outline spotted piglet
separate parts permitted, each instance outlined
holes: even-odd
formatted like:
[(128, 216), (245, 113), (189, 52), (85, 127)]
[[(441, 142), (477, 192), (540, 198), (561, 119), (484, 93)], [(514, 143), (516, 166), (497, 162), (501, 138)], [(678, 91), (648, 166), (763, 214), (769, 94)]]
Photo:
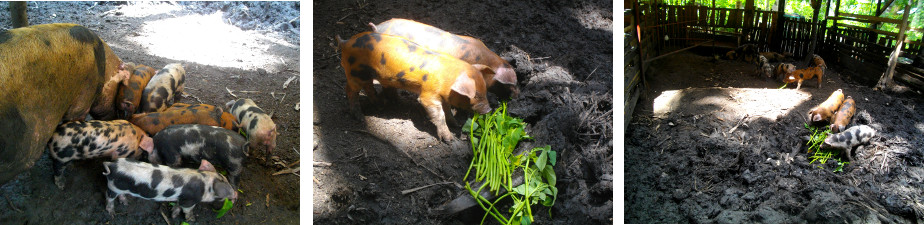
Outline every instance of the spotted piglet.
[(145, 65), (130, 63), (127, 62), (125, 66), (127, 70), (131, 71), (131, 75), (128, 80), (128, 84), (120, 85), (117, 94), (117, 110), (119, 113), (118, 117), (126, 119), (132, 114), (136, 113), (140, 107), (138, 107), (141, 103), (143, 91), (155, 73), (155, 69)]
[(276, 138), (277, 134), (276, 126), (270, 117), (250, 99), (239, 99), (231, 101), (226, 104), (234, 117), (238, 120), (241, 127), (245, 130), (249, 142), (262, 147), (265, 149), (265, 154), (264, 159), (268, 161), (269, 157), (276, 146)]
[(113, 121), (77, 121), (65, 123), (57, 127), (51, 139), (47, 145), (53, 163), (54, 181), (59, 188), (63, 190), (65, 185), (63, 178), (63, 174), (68, 163), (74, 160), (108, 157), (113, 159), (129, 157), (135, 159), (143, 159), (156, 162), (156, 155), (152, 154), (153, 146), (152, 138), (139, 128), (124, 120), (115, 120)]
[(110, 215), (114, 217), (114, 201), (118, 197), (123, 204), (127, 204), (124, 197), (128, 195), (159, 202), (172, 201), (178, 202), (173, 209), (172, 215), (173, 219), (178, 216), (181, 208), (185, 216), (185, 220), (194, 222), (194, 217), (191, 211), (198, 202), (210, 202), (227, 198), (234, 200), (238, 197), (235, 189), (230, 185), (225, 177), (217, 173), (212, 165), (207, 160), (202, 160), (199, 169), (172, 168), (167, 166), (151, 164), (123, 158), (112, 162), (104, 162), (104, 174), (107, 178), (106, 209)]
[(142, 93), (141, 108), (141, 112), (156, 112), (163, 111), (172, 104), (176, 94), (182, 92), (186, 72), (182, 65), (177, 63), (167, 65), (153, 76), (145, 87)]
[(236, 130), (237, 124), (232, 115), (224, 111), (219, 107), (206, 104), (191, 104), (176, 103), (160, 112), (143, 113), (132, 115), (129, 121), (134, 124), (140, 127), (145, 131), (153, 135), (171, 125), (182, 124), (198, 124), (214, 126), (221, 126), (230, 130)]
[(156, 134), (153, 139), (155, 152), (163, 165), (178, 166), (184, 161), (208, 160), (216, 163), (227, 170), (232, 185), (237, 186), (242, 169), (242, 165), (250, 144), (238, 133), (219, 127), (195, 124), (171, 125)]

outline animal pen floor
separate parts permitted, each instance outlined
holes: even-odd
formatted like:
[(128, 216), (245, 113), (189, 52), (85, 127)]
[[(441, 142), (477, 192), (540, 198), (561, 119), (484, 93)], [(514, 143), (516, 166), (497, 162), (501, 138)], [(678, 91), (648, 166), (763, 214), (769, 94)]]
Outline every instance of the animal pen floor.
[[(671, 55), (653, 62), (648, 72), (650, 88), (640, 100), (625, 135), (625, 218), (627, 223), (919, 223), (924, 221), (924, 166), (924, 114), (917, 112), (924, 102), (920, 96), (903, 97), (889, 95), (854, 83), (843, 77), (834, 62), (829, 60), (822, 87), (816, 87), (817, 80), (805, 81), (798, 92), (792, 84), (785, 89), (778, 89), (783, 83), (754, 76), (755, 66), (739, 61), (715, 60), (708, 49), (700, 48)], [(837, 88), (857, 100), (856, 124), (868, 124), (880, 132), (870, 143), (855, 150), (855, 161), (846, 165), (842, 172), (834, 172), (838, 162), (829, 159), (826, 164), (810, 163), (803, 136), (810, 135), (803, 125), (807, 111), (823, 101)], [(799, 68), (806, 67), (806, 62), (791, 62)]]
[[(279, 133), (274, 155), (279, 157), (271, 166), (264, 166), (263, 153), (252, 149), (250, 157), (245, 161), (239, 189), (239, 197), (229, 212), (217, 220), (215, 211), (223, 206), (221, 201), (197, 204), (193, 210), (196, 220), (193, 224), (298, 224), (300, 214), (299, 172), (273, 175), (281, 171), (299, 168), (299, 114), (295, 107), (300, 100), (299, 79), (295, 79), (284, 89), (287, 79), (300, 77), (299, 35), (291, 30), (266, 29), (280, 21), (288, 21), (299, 16), (298, 2), (253, 3), (231, 2), (185, 2), (177, 3), (155, 2), (29, 2), (29, 24), (62, 23), (76, 23), (91, 29), (104, 40), (123, 61), (143, 64), (158, 69), (169, 63), (182, 62), (186, 70), (185, 93), (178, 101), (184, 103), (202, 103), (224, 107), (224, 103), (237, 98), (249, 98), (273, 117)], [(106, 177), (102, 176), (104, 159), (73, 161), (65, 173), (66, 190), (59, 190), (53, 182), (51, 160), (46, 152), (33, 167), (0, 187), (0, 224), (181, 224), (182, 215), (172, 220), (170, 203), (129, 198), (128, 205), (116, 203), (114, 217), (110, 217), (105, 208)], [(8, 16), (0, 16), (0, 25), (9, 26)], [(0, 2), (0, 12), (8, 12), (7, 4)], [(228, 25), (220, 21), (231, 22), (239, 26)]]

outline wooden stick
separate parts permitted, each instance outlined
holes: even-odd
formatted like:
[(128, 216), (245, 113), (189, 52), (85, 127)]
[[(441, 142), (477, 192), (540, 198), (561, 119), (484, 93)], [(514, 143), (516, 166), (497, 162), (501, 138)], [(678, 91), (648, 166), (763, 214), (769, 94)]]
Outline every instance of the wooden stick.
[(405, 195), (433, 186), (447, 184), (453, 184), (453, 182), (443, 182), (439, 183), (436, 183), (419, 187), (410, 189), (404, 190), (401, 192), (404, 196)]
[(160, 211), (160, 213), (162, 216), (162, 217), (168, 225), (171, 225), (171, 222), (170, 221), (163, 211)]
[(237, 98), (239, 97), (237, 96), (234, 94), (233, 94), (231, 90), (226, 87), (227, 92), (228, 92), (232, 97)]
[(273, 175), (274, 176), (284, 174), (299, 172), (300, 168), (301, 167), (299, 167), (292, 169), (293, 168), (282, 170), (271, 175)]

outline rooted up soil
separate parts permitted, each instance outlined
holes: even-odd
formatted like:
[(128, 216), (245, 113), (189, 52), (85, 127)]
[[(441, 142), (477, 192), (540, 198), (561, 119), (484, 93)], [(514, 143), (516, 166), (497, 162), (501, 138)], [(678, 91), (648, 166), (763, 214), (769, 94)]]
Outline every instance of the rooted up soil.
[[(754, 76), (755, 65), (737, 61), (715, 60), (710, 49), (698, 48), (653, 61), (649, 77), (650, 89), (639, 102), (625, 135), (625, 214), (627, 223), (919, 223), (924, 221), (924, 183), (924, 159), (922, 155), (924, 131), (924, 115), (916, 111), (924, 102), (920, 96), (897, 96), (873, 90), (845, 78), (836, 63), (829, 59), (822, 86), (817, 88), (817, 80), (806, 81), (798, 92), (793, 84), (784, 89), (778, 89), (783, 83)], [(864, 124), (875, 128), (879, 133), (871, 142), (854, 149), (854, 161), (844, 166), (842, 172), (833, 172), (838, 166), (836, 160), (811, 163), (803, 138), (810, 133), (803, 125), (808, 110), (824, 101), (838, 88), (856, 101), (857, 109), (853, 125)], [(799, 68), (805, 68), (806, 62), (792, 62)], [(848, 159), (842, 154), (833, 158)]]
[[(536, 224), (589, 224), (612, 223), (613, 190), (612, 165), (613, 66), (612, 55), (612, 1), (472, 2), (391, 1), (314, 1), (314, 31), (313, 36), (314, 62), (314, 142), (313, 212), (314, 222), (321, 224), (467, 224), (479, 222), (485, 213), (477, 209), (454, 215), (442, 215), (430, 211), (460, 196), (469, 195), (460, 185), (472, 158), (468, 139), (444, 143), (438, 140), (435, 129), (413, 93), (401, 92), (399, 100), (387, 105), (374, 106), (363, 96), (359, 98), (366, 115), (361, 120), (350, 116), (344, 91), (345, 77), (336, 46), (335, 35), (345, 38), (370, 29), (368, 23), (380, 23), (392, 18), (406, 18), (432, 25), (450, 32), (478, 38), (499, 55), (512, 57), (521, 93), (520, 97), (509, 101), (508, 114), (525, 119), (527, 133), (536, 139), (520, 143), (519, 150), (548, 145), (560, 155), (556, 169), (559, 193), (554, 207), (533, 207)], [(465, 111), (455, 114), (458, 121), (464, 121), (472, 115)], [(402, 191), (432, 184), (437, 185), (406, 194)], [(449, 127), (456, 137), (460, 137), (460, 127)], [(497, 100), (489, 95), (493, 108), (497, 108)]]
[[(214, 224), (296, 224), (299, 220), (299, 173), (273, 174), (283, 170), (299, 168), (299, 115), (295, 107), (299, 100), (299, 2), (247, 2), (184, 2), (179, 5), (159, 2), (126, 3), (110, 2), (28, 2), (29, 24), (62, 23), (76, 23), (95, 31), (123, 61), (139, 63), (158, 69), (169, 63), (182, 62), (187, 72), (184, 93), (178, 102), (211, 104), (223, 107), (225, 103), (237, 98), (249, 98), (273, 117), (279, 133), (275, 153), (278, 158), (268, 162), (262, 161), (263, 151), (252, 151), (250, 158), (246, 160), (241, 178), (239, 198), (226, 216), (216, 220), (214, 211), (221, 207), (221, 202), (197, 204), (193, 211), (197, 223)], [(66, 190), (59, 190), (53, 183), (51, 161), (46, 153), (28, 170), (0, 187), (0, 224), (180, 224), (183, 218), (170, 219), (170, 204), (130, 198), (128, 205), (116, 204), (114, 219), (105, 210), (106, 178), (102, 175), (104, 159), (77, 161), (71, 164), (65, 174)], [(11, 29), (7, 3), (0, 3), (0, 29)], [(287, 88), (283, 86), (291, 78)]]

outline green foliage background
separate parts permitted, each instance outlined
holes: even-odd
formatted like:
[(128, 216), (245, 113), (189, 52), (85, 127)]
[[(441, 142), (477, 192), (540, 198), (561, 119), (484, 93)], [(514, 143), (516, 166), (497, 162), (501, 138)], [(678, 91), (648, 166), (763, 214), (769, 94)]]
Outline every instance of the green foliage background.
[[(880, 17), (884, 17), (901, 20), (903, 15), (904, 9), (908, 4), (913, 4), (909, 14), (910, 27), (920, 29), (924, 26), (924, 16), (920, 15), (924, 9), (924, 0), (895, 0), (885, 11)], [(863, 15), (875, 15), (877, 0), (841, 0), (839, 10), (843, 13), (847, 13)], [(786, 0), (786, 13), (791, 16), (801, 17), (810, 20), (812, 16), (813, 11), (810, 0)], [(723, 8), (744, 8), (747, 0), (715, 0), (716, 7)], [(693, 1), (697, 4), (711, 7), (713, 3), (711, 0), (665, 0), (662, 2), (672, 5), (683, 5), (688, 4)], [(830, 0), (831, 7), (827, 7), (828, 0), (824, 0), (821, 6), (821, 10), (829, 9), (827, 13), (819, 13), (818, 20), (822, 20), (829, 16), (834, 16), (836, 0)], [(755, 7), (761, 10), (772, 10), (775, 5), (777, 5), (777, 0), (754, 0)], [(899, 32), (899, 27), (895, 24), (883, 23), (877, 28), (884, 31)], [(908, 40), (921, 41), (922, 37), (922, 31), (907, 31)], [(870, 23), (865, 23), (847, 20), (849, 21), (841, 21), (847, 24), (864, 27), (870, 27)], [(882, 0), (882, 8), (888, 0)], [(832, 22), (830, 20), (828, 24), (830, 26)]]

